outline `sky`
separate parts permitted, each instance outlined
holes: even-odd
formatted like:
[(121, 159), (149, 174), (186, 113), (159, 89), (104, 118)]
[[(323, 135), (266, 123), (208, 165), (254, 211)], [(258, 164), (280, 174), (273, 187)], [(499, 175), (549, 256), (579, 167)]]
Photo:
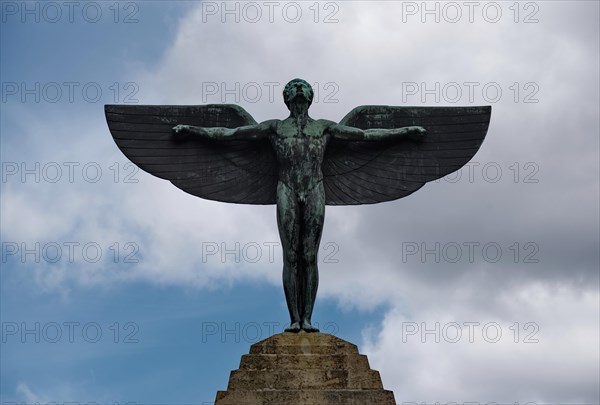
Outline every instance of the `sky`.
[(250, 345), (282, 331), (289, 321), (281, 281), (282, 258), (273, 206), (226, 204), (197, 198), (137, 168), (118, 150), (107, 128), (103, 104), (239, 104), (259, 122), (288, 116), (281, 94), (286, 82), (298, 76), (312, 84), (316, 95), (309, 115), (337, 121), (356, 106), (369, 104), (415, 106), (493, 106), (490, 127), (480, 150), (466, 166), (402, 199), (375, 205), (327, 207), (319, 260), (320, 283), (313, 319), (321, 330), (357, 344), (399, 404), (600, 404), (599, 143), (599, 3), (594, 1), (474, 2), (349, 1), (345, 2), (224, 2), (174, 1), (76, 2), (1, 1), (0, 45), (1, 271), (1, 403), (211, 404)]

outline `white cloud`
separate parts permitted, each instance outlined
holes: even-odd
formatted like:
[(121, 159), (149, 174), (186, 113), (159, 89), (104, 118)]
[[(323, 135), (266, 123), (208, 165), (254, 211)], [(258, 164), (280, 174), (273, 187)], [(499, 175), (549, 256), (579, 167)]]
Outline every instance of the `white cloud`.
[(598, 292), (581, 294), (578, 290), (564, 287), (554, 288), (538, 284), (518, 287), (498, 299), (499, 310), (474, 306), (468, 296), (461, 298), (442, 290), (432, 295), (436, 300), (421, 301), (407, 311), (397, 306), (387, 313), (379, 332), (367, 331), (362, 351), (368, 354), (372, 367), (380, 371), (386, 388), (394, 390), (398, 402), (434, 403), (438, 402), (521, 403), (592, 403), (597, 400), (597, 379), (599, 374), (598, 323), (589, 322), (598, 314)]
[(22, 382), (18, 384), (17, 389), (17, 394), (21, 395), (22, 396), (25, 403), (43, 403), (47, 401), (41, 399), (38, 395), (33, 392), (26, 383)]

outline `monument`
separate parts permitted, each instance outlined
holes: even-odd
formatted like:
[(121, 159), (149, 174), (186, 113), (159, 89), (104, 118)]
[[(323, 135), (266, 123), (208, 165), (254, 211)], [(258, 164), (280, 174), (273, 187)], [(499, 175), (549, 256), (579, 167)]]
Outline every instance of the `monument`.
[(109, 128), (118, 147), (134, 163), (147, 172), (170, 181), (177, 187), (195, 196), (216, 201), (244, 204), (276, 204), (276, 216), (283, 252), (283, 284), (291, 325), (282, 333), (252, 346), (251, 353), (231, 377), (228, 391), (218, 393), (217, 404), (293, 403), (344, 404), (393, 403), (393, 393), (383, 390), (379, 375), (374, 373), (352, 344), (321, 333), (311, 324), (318, 283), (317, 255), (324, 222), (325, 206), (371, 204), (398, 199), (413, 193), (425, 184), (458, 170), (474, 156), (486, 135), (492, 107), (426, 107), (364, 106), (355, 108), (338, 123), (322, 119), (312, 119), (307, 113), (313, 99), (312, 87), (303, 79), (294, 79), (285, 86), (282, 97), (290, 113), (289, 118), (258, 123), (238, 105), (159, 106), (105, 105), (105, 113)]

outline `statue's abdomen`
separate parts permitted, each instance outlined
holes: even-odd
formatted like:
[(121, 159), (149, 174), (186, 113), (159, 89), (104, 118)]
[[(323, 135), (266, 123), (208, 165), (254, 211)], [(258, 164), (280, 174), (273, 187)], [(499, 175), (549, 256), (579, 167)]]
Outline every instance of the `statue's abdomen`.
[(324, 154), (325, 147), (323, 138), (301, 136), (303, 137), (279, 137), (274, 140), (273, 144), (277, 157), (279, 169), (279, 180), (284, 182), (298, 193), (302, 193), (311, 189), (322, 180), (323, 177), (321, 168)]

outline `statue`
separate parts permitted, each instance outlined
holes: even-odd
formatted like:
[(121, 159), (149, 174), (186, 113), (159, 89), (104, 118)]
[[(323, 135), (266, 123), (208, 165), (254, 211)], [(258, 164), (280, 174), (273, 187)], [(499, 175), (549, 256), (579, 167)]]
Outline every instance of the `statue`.
[(225, 202), (249, 204), (276, 204), (277, 221), (283, 252), (283, 285), (291, 322), (286, 332), (317, 332), (311, 321), (318, 283), (317, 255), (324, 221), (325, 205), (371, 204), (402, 198), (421, 188), (425, 183), (442, 177), (459, 169), (474, 156), (486, 135), (492, 107), (419, 107), (363, 106), (355, 108), (338, 123), (323, 119), (313, 120), (307, 113), (313, 99), (313, 89), (303, 79), (294, 79), (285, 86), (282, 97), (291, 114), (285, 120), (269, 120), (259, 124), (243, 109), (237, 105), (149, 106), (105, 105), (105, 111), (108, 124), (116, 144), (129, 159), (145, 171), (170, 181), (182, 190), (202, 198)]

